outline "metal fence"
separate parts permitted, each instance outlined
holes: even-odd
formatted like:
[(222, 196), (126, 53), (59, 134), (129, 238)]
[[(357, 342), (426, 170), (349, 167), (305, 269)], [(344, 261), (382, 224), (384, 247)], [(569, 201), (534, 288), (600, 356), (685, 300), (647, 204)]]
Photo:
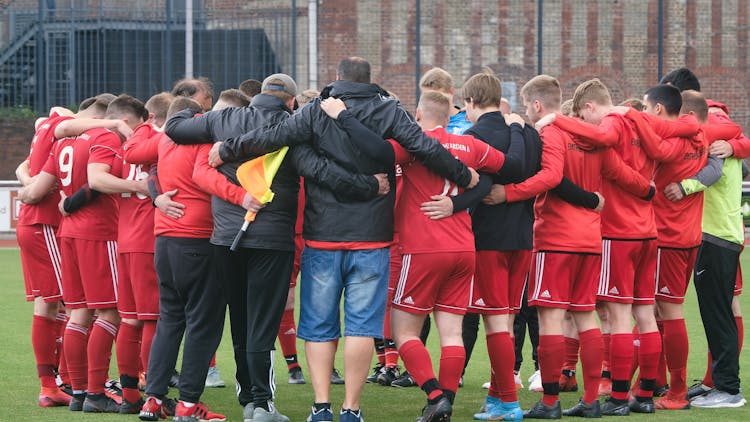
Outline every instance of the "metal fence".
[[(185, 76), (186, 24), (184, 2), (180, 8), (167, 1), (164, 7), (78, 7), (46, 9), (40, 4), (39, 10), (14, 10), (8, 17), (9, 42), (0, 53), (0, 106), (27, 106), (41, 112), (54, 105), (75, 105), (82, 99), (102, 92), (127, 93), (144, 99), (157, 92), (170, 89), (174, 81)], [(282, 71), (295, 75), (296, 69), (295, 36), (296, 24), (294, 7), (243, 10), (210, 10), (197, 6), (193, 13), (193, 71), (195, 76), (205, 76), (212, 80), (217, 91), (237, 86), (247, 78), (261, 79), (271, 73)]]

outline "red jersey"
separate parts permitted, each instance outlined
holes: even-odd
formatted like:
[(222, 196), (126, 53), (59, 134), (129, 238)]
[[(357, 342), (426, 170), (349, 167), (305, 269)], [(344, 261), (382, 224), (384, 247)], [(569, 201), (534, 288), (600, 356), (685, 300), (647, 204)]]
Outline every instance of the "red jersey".
[(177, 145), (162, 132), (144, 142), (126, 143), (125, 158), (129, 163), (144, 164), (156, 162), (159, 169), (159, 182), (164, 192), (177, 189), (178, 192), (172, 199), (185, 205), (183, 218), (173, 219), (160, 212), (155, 212), (154, 229), (156, 235), (193, 238), (209, 238), (213, 229), (210, 194), (213, 194), (236, 204), (241, 204), (245, 191), (239, 186), (233, 184), (214, 169), (208, 166), (207, 157), (211, 148), (211, 144), (191, 145)]
[(703, 206), (703, 192), (687, 196), (682, 200), (674, 202), (664, 196), (664, 188), (671, 183), (677, 183), (696, 174), (706, 165), (708, 143), (702, 130), (693, 138), (682, 138), (674, 137), (663, 139), (655, 134), (646, 120), (656, 118), (633, 110), (626, 114), (634, 123), (641, 137), (644, 149), (651, 155), (660, 160), (653, 177), (656, 187), (656, 194), (653, 201), (658, 234), (657, 238), (659, 247), (688, 248), (700, 245), (702, 237), (700, 225), (694, 222), (701, 221)]
[[(528, 199), (538, 194), (535, 204), (534, 251), (555, 251), (593, 253), (601, 253), (601, 218), (599, 212), (570, 204), (548, 190), (558, 184), (563, 175), (578, 186), (588, 191), (600, 191), (603, 176), (606, 180), (617, 181), (618, 185), (627, 192), (638, 197), (646, 196), (650, 190), (649, 181), (624, 163), (611, 148), (601, 149), (593, 148), (575, 139), (568, 133), (553, 126), (547, 126), (540, 132), (544, 145), (542, 152), (542, 170), (536, 175), (519, 184), (505, 186), (508, 201), (519, 201)], [(608, 198), (605, 207), (609, 206)]]
[[(432, 172), (422, 164), (415, 161), (407, 151), (396, 142), (391, 141), (396, 155), (396, 162), (402, 166), (403, 172), (402, 190), (395, 213), (395, 226), (399, 228), (399, 239), (404, 254), (444, 252), (473, 252), (475, 248), (470, 216), (465, 210), (456, 213), (449, 217), (438, 220), (432, 220), (420, 211), (421, 203), (429, 201), (431, 196), (436, 195), (456, 196), (462, 189), (446, 179)], [(439, 127), (425, 132), (428, 136), (437, 140), (457, 158), (469, 167), (492, 173), (498, 172), (505, 160), (504, 154), (485, 143), (470, 136), (449, 134), (444, 128)]]
[[(586, 142), (599, 146), (611, 146), (628, 166), (640, 173), (643, 177), (650, 180), (656, 167), (654, 161), (648, 157), (641, 147), (641, 141), (631, 122), (622, 116), (614, 114), (605, 115), (598, 127), (567, 116), (556, 116), (554, 124), (564, 130), (580, 137)], [(656, 238), (657, 234), (652, 204), (628, 193), (616, 184), (610, 181), (603, 181), (601, 192), (606, 200), (606, 204), (601, 214), (601, 232), (603, 237), (615, 239), (637, 239)]]
[[(69, 197), (82, 187), (88, 183), (88, 164), (100, 163), (110, 166), (110, 174), (121, 175), (122, 167), (121, 142), (119, 136), (107, 129), (98, 128), (89, 130), (78, 136), (60, 139), (55, 145), (49, 159), (42, 170), (56, 176), (59, 188)], [(116, 241), (118, 234), (118, 201), (114, 195), (101, 194), (83, 207), (62, 219), (59, 236), (82, 239)]]
[[(45, 164), (48, 160), (53, 147), (56, 141), (54, 134), (55, 130), (60, 122), (73, 118), (68, 116), (60, 116), (54, 112), (50, 117), (44, 120), (38, 127), (32, 140), (29, 155), (27, 159), (29, 162), (29, 174), (33, 177), (40, 173)], [(18, 224), (23, 225), (43, 224), (53, 226), (58, 226), (62, 217), (58, 209), (58, 204), (60, 200), (59, 190), (55, 189), (43, 198), (39, 203), (33, 204), (22, 204), (19, 213), (19, 220)]]
[[(120, 210), (118, 244), (118, 252), (125, 253), (133, 252), (154, 253), (155, 236), (154, 231), (154, 207), (149, 196), (138, 193), (122, 193), (120, 197)], [(125, 179), (138, 181), (148, 179), (152, 164), (132, 164), (123, 160), (123, 169), (121, 177)], [(128, 140), (128, 144), (145, 142), (152, 137), (157, 137), (161, 134), (153, 125), (146, 123), (138, 127), (132, 137)]]

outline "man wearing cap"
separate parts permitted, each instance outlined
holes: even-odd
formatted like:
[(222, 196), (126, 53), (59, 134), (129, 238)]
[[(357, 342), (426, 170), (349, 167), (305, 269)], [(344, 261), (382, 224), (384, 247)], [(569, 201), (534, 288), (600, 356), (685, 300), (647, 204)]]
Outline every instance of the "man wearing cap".
[[(303, 145), (291, 149), (280, 166), (271, 186), (275, 195), (273, 201), (260, 210), (240, 242), (236, 251), (230, 252), (230, 246), (244, 220), (245, 209), (223, 200), (216, 195), (212, 196), (212, 208), (214, 227), (211, 239), (215, 269), (230, 306), (230, 319), (237, 371), (239, 402), (245, 407), (244, 418), (255, 422), (272, 421), (289, 421), (274, 406), (273, 348), (287, 297), (293, 262), (295, 224), (300, 174), (338, 191), (351, 200), (367, 199), (378, 195), (379, 185), (377, 177), (349, 173), (314, 153), (311, 147)], [(253, 97), (250, 107), (215, 110), (196, 117), (192, 111), (186, 110), (172, 116), (165, 125), (166, 134), (178, 144), (206, 143), (238, 136), (252, 129), (272, 125), (289, 117), (297, 90), (295, 81), (286, 74), (274, 74), (264, 80), (260, 94)], [(222, 165), (217, 169), (233, 183), (239, 185), (236, 172), (242, 161)]]
[[(339, 200), (339, 193), (306, 177), (303, 235), (306, 245), (301, 258), (302, 273), (298, 337), (305, 340), (306, 355), (315, 394), (313, 407), (307, 420), (311, 422), (329, 422), (334, 419), (330, 401), (330, 381), (337, 341), (341, 336), (339, 308), (342, 296), (344, 300), (345, 338), (344, 353), (346, 389), (338, 420), (342, 422), (359, 422), (363, 420), (360, 404), (360, 397), (372, 357), (373, 337), (382, 339), (389, 270), (389, 247), (393, 238), (393, 213), (395, 193), (360, 202), (347, 202)], [(338, 118), (356, 118), (383, 138), (393, 138), (429, 168), (461, 187), (474, 186), (479, 176), (467, 168), (436, 141), (427, 137), (399, 103), (380, 87), (370, 82), (370, 64), (362, 58), (352, 57), (341, 61), (337, 69), (337, 81), (325, 88), (321, 96), (341, 98), (349, 109)], [(271, 129), (262, 128), (214, 145), (208, 161), (215, 165), (278, 149), (282, 145), (307, 145), (345, 167), (364, 174), (387, 172), (393, 184), (395, 174), (391, 147), (389, 160), (386, 151), (373, 151), (377, 146), (349, 137), (337, 121), (330, 119), (320, 107), (321, 99), (316, 98), (297, 113)]]

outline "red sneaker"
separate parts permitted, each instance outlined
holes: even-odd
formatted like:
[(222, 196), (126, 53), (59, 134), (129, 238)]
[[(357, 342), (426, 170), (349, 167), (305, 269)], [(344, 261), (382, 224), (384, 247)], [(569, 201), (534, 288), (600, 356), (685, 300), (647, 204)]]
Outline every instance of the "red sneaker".
[(167, 415), (162, 404), (158, 403), (155, 397), (149, 396), (144, 404), (141, 409), (139, 415), (139, 419), (146, 421), (157, 421), (160, 419), (166, 419)]
[(175, 411), (174, 422), (221, 422), (226, 421), (226, 416), (211, 412), (204, 403), (200, 402), (189, 408), (185, 406), (181, 400), (177, 405)]
[(57, 387), (51, 388), (42, 387), (39, 394), (38, 403), (40, 407), (68, 406), (72, 397), (64, 393), (61, 389)]
[(654, 400), (654, 408), (662, 410), (685, 410), (690, 409), (690, 402), (686, 400), (684, 394), (678, 396), (668, 393), (664, 396)]

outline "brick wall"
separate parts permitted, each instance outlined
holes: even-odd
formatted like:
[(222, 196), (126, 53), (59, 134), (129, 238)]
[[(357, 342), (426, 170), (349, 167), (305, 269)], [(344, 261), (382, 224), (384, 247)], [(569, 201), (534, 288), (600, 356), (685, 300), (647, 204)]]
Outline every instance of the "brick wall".
[(22, 120), (10, 120), (0, 118), (0, 180), (15, 180), (15, 168), (28, 156), (31, 140), (34, 134), (33, 125), (34, 119)]

